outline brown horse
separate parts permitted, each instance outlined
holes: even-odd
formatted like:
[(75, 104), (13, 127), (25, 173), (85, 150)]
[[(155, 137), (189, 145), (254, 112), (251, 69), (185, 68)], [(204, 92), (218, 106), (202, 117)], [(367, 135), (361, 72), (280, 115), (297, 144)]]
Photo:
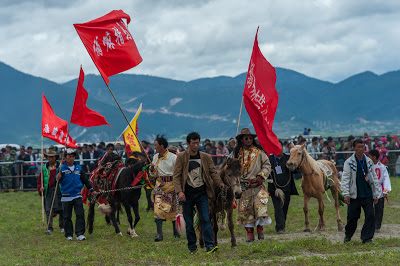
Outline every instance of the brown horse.
[[(228, 225), (231, 235), (231, 248), (237, 248), (236, 239), (234, 233), (233, 210), (233, 200), (241, 198), (242, 192), (240, 184), (241, 170), (242, 165), (238, 159), (234, 158), (228, 158), (226, 162), (220, 168), (220, 176), (225, 186), (224, 188), (214, 186), (215, 196), (213, 200), (209, 199), (210, 219), (211, 217), (213, 231), (214, 235), (214, 244), (217, 245), (218, 243), (217, 235), (218, 233), (218, 216), (223, 210), (226, 214), (228, 221)], [(201, 230), (201, 225), (200, 230), (199, 239), (200, 247), (204, 247), (204, 239)]]
[[(318, 212), (319, 214), (319, 221), (315, 231), (325, 231), (325, 223), (323, 215), (324, 210), (323, 195), (327, 189), (331, 190), (333, 194), (337, 217), (338, 230), (343, 231), (343, 225), (340, 217), (338, 197), (338, 173), (335, 165), (331, 162), (324, 160), (314, 160), (307, 152), (305, 148), (305, 144), (295, 146), (291, 143), (290, 157), (287, 163), (287, 167), (292, 171), (299, 167), (303, 175), (301, 187), (303, 191), (305, 222), (305, 227), (304, 232), (310, 232), (308, 213), (308, 204), (311, 197), (317, 198), (319, 206)], [(333, 180), (325, 178), (323, 170), (324, 166), (333, 176)]]

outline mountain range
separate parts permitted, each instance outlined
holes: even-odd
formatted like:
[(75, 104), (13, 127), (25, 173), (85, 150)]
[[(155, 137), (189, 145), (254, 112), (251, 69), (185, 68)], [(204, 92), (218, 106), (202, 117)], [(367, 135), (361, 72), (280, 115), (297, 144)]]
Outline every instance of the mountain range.
[[(312, 78), (295, 71), (276, 67), (277, 80), (276, 85), (279, 95), (279, 102), (273, 129), (279, 138), (300, 134), (304, 127), (311, 128), (313, 134), (332, 135), (360, 134), (366, 131), (372, 133), (400, 132), (398, 115), (400, 111), (399, 98), (400, 71), (394, 71), (379, 75), (369, 72), (364, 72), (350, 77), (338, 83), (332, 83)], [(234, 77), (221, 76), (212, 78), (203, 78), (187, 82), (145, 75), (121, 74), (110, 77), (110, 87), (129, 120), (133, 117), (140, 103), (143, 103), (143, 111), (139, 118), (139, 138), (151, 141), (156, 134), (164, 134), (170, 139), (183, 139), (190, 131), (197, 131), (206, 138), (227, 138), (235, 136), (246, 74), (246, 72)], [(0, 74), (3, 96), (0, 135), (3, 143), (16, 143), (39, 146), (41, 137), (41, 96), (43, 91), (57, 115), (65, 120), (70, 119), (77, 83), (77, 79), (61, 84), (42, 78), (23, 73), (5, 64), (0, 62)], [(84, 86), (89, 94), (88, 107), (101, 113), (112, 126), (104, 126), (87, 128), (71, 125), (71, 136), (79, 142), (115, 141), (127, 124), (101, 77), (91, 74), (85, 77)], [(239, 127), (253, 127), (244, 108)], [(46, 139), (45, 144), (53, 143)]]

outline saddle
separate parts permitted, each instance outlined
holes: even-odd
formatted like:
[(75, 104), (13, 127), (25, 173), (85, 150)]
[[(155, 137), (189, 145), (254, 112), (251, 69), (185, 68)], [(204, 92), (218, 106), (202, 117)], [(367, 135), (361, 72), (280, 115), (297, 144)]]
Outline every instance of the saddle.
[(334, 185), (334, 178), (332, 169), (325, 163), (321, 161), (318, 161), (316, 162), (323, 174), (323, 179), (324, 187), (325, 191), (329, 189), (330, 187)]

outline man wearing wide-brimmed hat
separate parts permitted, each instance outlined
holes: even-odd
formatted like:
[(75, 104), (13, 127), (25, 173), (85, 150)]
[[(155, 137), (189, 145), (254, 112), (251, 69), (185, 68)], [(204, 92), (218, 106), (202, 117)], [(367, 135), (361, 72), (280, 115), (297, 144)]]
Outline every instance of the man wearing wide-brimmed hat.
[[(45, 158), (49, 161), (42, 166), (42, 170), (37, 180), (37, 187), (39, 194), (44, 196), (44, 204), (47, 218), (48, 226), (47, 234), (51, 234), (53, 231), (53, 214), (59, 214), (59, 226), (62, 233), (64, 233), (63, 212), (61, 200), (61, 193), (59, 185), (56, 189), (56, 177), (57, 169), (61, 163), (58, 161), (59, 155), (53, 150), (49, 150), (49, 152), (45, 154)], [(55, 191), (56, 194), (50, 219), (49, 218), (52, 201)], [(41, 181), (43, 175), (43, 188)]]
[(234, 158), (237, 158), (243, 163), (241, 183), (243, 192), (237, 208), (237, 224), (244, 227), (247, 232), (247, 242), (254, 242), (254, 228), (257, 227), (258, 239), (260, 240), (264, 239), (263, 226), (271, 223), (271, 220), (268, 216), (267, 207), (268, 197), (268, 193), (263, 184), (270, 174), (271, 168), (269, 158), (261, 146), (255, 140), (257, 136), (251, 133), (250, 128), (243, 128), (238, 136), (236, 136), (237, 144), (232, 153)]

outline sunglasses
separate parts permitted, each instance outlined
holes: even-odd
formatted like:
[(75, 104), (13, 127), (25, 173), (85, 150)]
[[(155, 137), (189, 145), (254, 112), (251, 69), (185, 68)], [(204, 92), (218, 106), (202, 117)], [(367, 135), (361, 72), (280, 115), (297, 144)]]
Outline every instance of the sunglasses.
[(251, 136), (247, 136), (242, 138), (245, 140), (253, 140), (253, 137)]

